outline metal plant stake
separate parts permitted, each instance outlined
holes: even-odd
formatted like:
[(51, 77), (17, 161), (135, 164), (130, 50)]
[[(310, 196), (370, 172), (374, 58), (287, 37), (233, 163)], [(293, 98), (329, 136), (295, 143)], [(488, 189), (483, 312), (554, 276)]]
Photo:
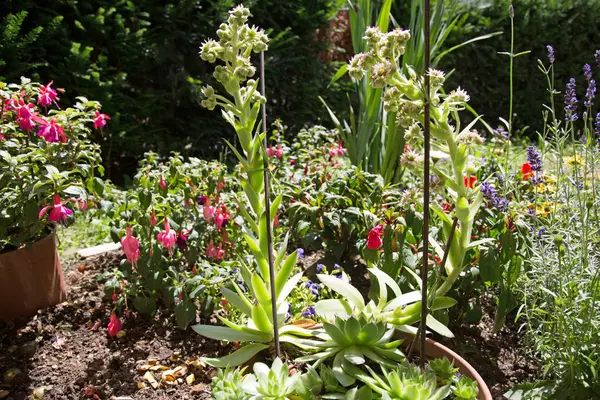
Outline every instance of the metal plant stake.
[[(275, 275), (272, 250), (273, 245), (270, 209), (271, 205), (270, 198), (270, 189), (269, 168), (268, 155), (264, 154), (263, 159), (264, 189), (265, 201), (265, 209), (267, 226), (268, 259), (269, 265), (270, 285), (273, 320), (274, 339), (275, 347), (275, 353), (277, 358), (281, 357), (279, 337), (279, 331), (277, 313), (277, 296), (275, 284)], [(260, 73), (261, 95), (265, 98), (265, 80), (264, 57), (264, 51), (260, 52)], [(266, 107), (266, 101), (261, 106), (262, 118), (262, 126), (264, 134), (263, 143), (264, 148), (267, 149), (267, 130)]]

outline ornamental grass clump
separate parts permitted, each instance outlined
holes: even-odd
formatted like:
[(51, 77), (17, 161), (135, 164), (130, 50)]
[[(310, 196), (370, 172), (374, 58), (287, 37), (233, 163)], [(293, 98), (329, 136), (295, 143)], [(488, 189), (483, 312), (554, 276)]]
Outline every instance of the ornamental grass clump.
[(101, 132), (109, 117), (99, 112), (101, 104), (82, 97), (77, 97), (77, 103), (72, 107), (60, 109), (58, 94), (64, 90), (52, 88), (52, 82), (44, 86), (23, 77), (20, 84), (7, 84), (0, 81), (0, 252), (14, 250), (24, 245), (38, 240), (54, 231), (57, 225), (68, 226), (73, 220), (74, 212), (83, 212), (104, 194), (104, 184), (98, 176), (103, 174), (99, 146), (90, 141), (96, 129)]

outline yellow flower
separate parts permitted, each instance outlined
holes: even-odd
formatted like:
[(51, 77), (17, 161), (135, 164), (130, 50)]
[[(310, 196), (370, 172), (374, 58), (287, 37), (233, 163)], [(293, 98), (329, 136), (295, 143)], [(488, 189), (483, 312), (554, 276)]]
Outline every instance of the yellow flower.
[(564, 160), (567, 165), (572, 166), (581, 166), (585, 165), (585, 158), (584, 158), (579, 154), (574, 155), (576, 156), (570, 156), (564, 157)]

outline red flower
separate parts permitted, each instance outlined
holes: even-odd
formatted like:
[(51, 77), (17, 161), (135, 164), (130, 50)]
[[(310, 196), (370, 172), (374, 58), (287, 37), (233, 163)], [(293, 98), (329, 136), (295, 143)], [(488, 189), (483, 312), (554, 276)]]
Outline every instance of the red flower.
[(167, 183), (164, 181), (163, 176), (160, 176), (159, 182), (159, 186), (161, 190), (166, 190), (167, 188)]
[(156, 215), (154, 210), (153, 210), (151, 215), (149, 219), (149, 221), (152, 226), (155, 226), (157, 224), (157, 220)]
[(468, 188), (473, 188), (476, 181), (477, 181), (477, 177), (473, 175), (467, 175), (465, 176), (464, 177), (464, 186)]
[(108, 324), (107, 331), (109, 336), (111, 337), (115, 337), (120, 330), (121, 332), (122, 325), (121, 321), (117, 316), (115, 313), (112, 313), (110, 317), (110, 321)]
[(383, 225), (379, 224), (381, 225), (379, 225), (375, 227), (369, 232), (367, 242), (367, 247), (374, 250), (378, 249), (383, 243), (381, 238), (383, 235)]
[(522, 175), (522, 179), (524, 180), (528, 180), (533, 174), (533, 172), (531, 164), (527, 163), (524, 163), (521, 168)]
[(95, 111), (95, 116), (93, 120), (94, 122), (94, 128), (97, 129), (101, 129), (106, 125), (107, 121), (107, 120), (111, 120), (109, 116), (105, 114), (101, 114), (99, 111)]

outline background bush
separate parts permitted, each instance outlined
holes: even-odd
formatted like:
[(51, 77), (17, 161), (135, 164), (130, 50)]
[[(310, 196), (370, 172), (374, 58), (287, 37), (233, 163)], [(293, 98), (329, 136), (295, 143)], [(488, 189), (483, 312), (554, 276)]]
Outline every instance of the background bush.
[[(54, 79), (55, 86), (67, 89), (66, 97), (82, 94), (98, 100), (104, 105), (103, 111), (112, 117), (110, 128), (102, 140), (105, 161), (109, 177), (118, 180), (122, 173), (132, 173), (144, 151), (153, 150), (165, 155), (172, 150), (186, 149), (184, 155), (216, 156), (222, 148), (222, 137), (232, 137), (233, 131), (224, 124), (219, 116), (200, 108), (200, 87), (212, 78), (209, 71), (211, 67), (198, 56), (199, 47), (215, 30), (235, 2), (230, 0), (133, 1), (113, 0), (70, 1), (8, 0), (0, 4), (0, 15), (5, 17), (0, 24), (0, 80), (18, 81), (23, 74), (45, 82)], [(316, 59), (322, 45), (314, 40), (317, 29), (325, 27), (336, 10), (336, 0), (307, 0), (288, 2), (269, 0), (244, 1), (254, 14), (251, 22), (266, 29), (273, 40), (267, 56), (267, 84), (270, 120), (281, 117), (292, 129), (314, 121), (323, 113), (316, 96), (325, 92), (333, 67)]]
[[(514, 99), (515, 127), (531, 126), (525, 134), (535, 138), (535, 131), (542, 129), (542, 106), (549, 103), (546, 78), (538, 69), (537, 59), (543, 60), (548, 65), (546, 45), (550, 44), (555, 48), (556, 56), (555, 72), (557, 89), (563, 91), (570, 76), (577, 79), (579, 100), (584, 97), (587, 84), (582, 73), (582, 67), (586, 62), (595, 67), (594, 51), (600, 47), (600, 0), (463, 0), (462, 5), (467, 12), (465, 24), (449, 38), (448, 48), (474, 36), (496, 31), (504, 31), (503, 35), (465, 47), (446, 56), (439, 67), (444, 70), (456, 69), (450, 78), (449, 87), (459, 85), (467, 90), (471, 97), (471, 104), (478, 113), (484, 114), (487, 121), (495, 128), (499, 117), (508, 118), (509, 74), (508, 57), (497, 52), (510, 51), (510, 20), (508, 12), (511, 2), (515, 9), (515, 53), (531, 49), (531, 54), (517, 57), (514, 64)], [(564, 114), (562, 110), (563, 98), (560, 93), (556, 98), (560, 117)]]

